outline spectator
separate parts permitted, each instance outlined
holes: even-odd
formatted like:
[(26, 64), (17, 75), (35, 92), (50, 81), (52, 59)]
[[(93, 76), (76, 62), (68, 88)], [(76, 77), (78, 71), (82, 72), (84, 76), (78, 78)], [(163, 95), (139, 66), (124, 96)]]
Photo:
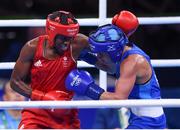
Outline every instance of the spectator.
[[(21, 114), (21, 110), (9, 109), (8, 110), (4, 110), (0, 111), (0, 129), (17, 129), (18, 127), (19, 121), (20, 123)], [(3, 88), (3, 93), (2, 97), (3, 101), (24, 101), (25, 99), (25, 97), (12, 90), (10, 86), (10, 82), (8, 81), (9, 82), (5, 82), (5, 85), (4, 83), (2, 90)]]

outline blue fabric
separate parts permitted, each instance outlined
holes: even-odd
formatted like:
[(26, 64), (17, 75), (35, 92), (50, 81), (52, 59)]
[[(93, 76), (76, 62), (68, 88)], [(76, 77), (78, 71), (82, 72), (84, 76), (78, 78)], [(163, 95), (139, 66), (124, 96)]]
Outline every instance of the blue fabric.
[(119, 67), (121, 62), (130, 55), (134, 54), (138, 54), (144, 56), (151, 66), (152, 68), (152, 74), (151, 78), (147, 83), (143, 84), (135, 84), (129, 96), (129, 99), (159, 99), (161, 98), (160, 89), (158, 81), (156, 77), (156, 75), (150, 61), (150, 59), (148, 55), (135, 45), (133, 43), (133, 45), (132, 49), (125, 52), (120, 61), (117, 65), (117, 69), (116, 73), (117, 79), (120, 75), (120, 67)]
[(132, 113), (131, 113), (129, 121), (129, 125), (128, 125), (127, 129), (145, 129), (143, 128), (150, 129), (161, 129), (166, 128), (166, 118), (164, 114), (161, 116), (155, 118), (145, 117), (139, 117), (135, 115)]
[[(123, 61), (125, 59), (130, 55), (134, 54), (138, 54), (144, 57), (149, 63), (152, 69), (152, 75), (148, 82), (144, 84), (135, 84), (128, 98), (131, 99), (159, 99), (161, 98), (160, 87), (154, 70), (151, 64), (151, 62), (149, 56), (139, 48), (135, 45), (133, 43), (132, 49), (125, 52), (121, 58), (121, 59), (117, 64), (116, 70), (117, 69), (116, 73), (116, 77), (119, 78), (120, 76), (120, 65)], [(166, 128), (166, 119), (164, 114), (158, 117), (148, 117), (138, 116), (134, 115), (131, 111), (131, 115), (129, 121), (130, 121), (130, 125), (127, 127), (130, 129), (137, 128), (135, 129), (142, 128), (152, 128), (150, 129), (157, 128)]]
[(91, 98), (95, 100), (99, 100), (99, 99), (101, 95), (104, 91), (104, 89), (103, 89), (94, 83), (93, 83), (89, 85), (89, 87), (86, 92), (86, 95)]

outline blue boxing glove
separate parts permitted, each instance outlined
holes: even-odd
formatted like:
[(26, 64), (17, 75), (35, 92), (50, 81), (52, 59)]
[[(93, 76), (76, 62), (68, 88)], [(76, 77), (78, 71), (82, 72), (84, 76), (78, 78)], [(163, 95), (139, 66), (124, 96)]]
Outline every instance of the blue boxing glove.
[(81, 60), (82, 60), (90, 64), (95, 65), (97, 61), (97, 56), (89, 50), (87, 49), (83, 49), (85, 50), (82, 50), (78, 59)]
[(98, 100), (103, 92), (104, 92), (104, 89), (103, 89), (94, 83), (94, 81), (90, 74), (86, 71), (79, 70), (75, 69), (76, 70), (72, 70), (68, 75), (65, 82), (66, 86), (66, 87), (68, 90), (76, 92), (78, 94), (85, 95), (95, 100)]

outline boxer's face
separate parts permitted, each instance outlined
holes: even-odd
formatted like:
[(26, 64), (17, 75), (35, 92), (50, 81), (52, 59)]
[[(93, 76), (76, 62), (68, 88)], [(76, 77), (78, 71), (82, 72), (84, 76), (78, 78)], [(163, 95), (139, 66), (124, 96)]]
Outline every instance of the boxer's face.
[(112, 62), (110, 56), (107, 54), (109, 53), (103, 52), (99, 53), (97, 53), (97, 56), (99, 60), (103, 63), (111, 63)]
[(115, 64), (111, 59), (108, 53), (102, 52), (97, 54), (98, 61), (98, 65), (104, 69), (104, 70), (110, 74), (114, 74), (116, 70)]
[(63, 36), (61, 35), (57, 35), (54, 40), (54, 47), (57, 51), (60, 55), (61, 54), (69, 48), (72, 38), (72, 37)]

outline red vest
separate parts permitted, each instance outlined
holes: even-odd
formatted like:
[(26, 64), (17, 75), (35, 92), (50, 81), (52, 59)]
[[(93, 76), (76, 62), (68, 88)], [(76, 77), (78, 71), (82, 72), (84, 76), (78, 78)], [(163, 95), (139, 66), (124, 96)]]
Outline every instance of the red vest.
[(36, 89), (45, 92), (45, 93), (52, 90), (58, 90), (68, 92), (65, 87), (65, 79), (70, 71), (73, 69), (75, 69), (77, 65), (73, 58), (72, 59), (71, 49), (67, 50), (62, 56), (60, 56), (53, 60), (50, 60), (43, 57), (43, 49), (44, 43), (46, 36), (42, 36), (40, 37), (39, 38), (39, 43), (38, 43), (36, 52), (34, 58), (31, 70), (31, 86), (33, 90)]

